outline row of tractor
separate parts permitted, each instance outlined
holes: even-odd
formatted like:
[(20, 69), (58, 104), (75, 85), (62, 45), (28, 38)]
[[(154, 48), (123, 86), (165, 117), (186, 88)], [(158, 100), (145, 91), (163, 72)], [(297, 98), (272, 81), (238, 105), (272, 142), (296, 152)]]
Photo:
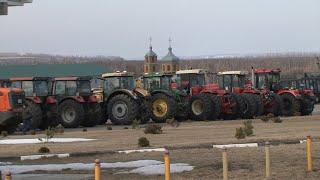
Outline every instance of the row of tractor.
[[(251, 76), (245, 71), (234, 71), (220, 72), (215, 74), (203, 69), (192, 69), (188, 70), (180, 70), (173, 74), (158, 73), (146, 74), (136, 80), (133, 73), (123, 72), (106, 73), (98, 77), (18, 77), (0, 80), (1, 89), (0, 94), (2, 101), (1, 116), (9, 116), (1, 118), (0, 125), (0, 130), (11, 130), (24, 119), (24, 111), (32, 115), (31, 129), (44, 129), (60, 124), (67, 128), (73, 128), (81, 126), (90, 127), (105, 123), (108, 118), (115, 124), (130, 124), (135, 120), (139, 120), (143, 123), (151, 119), (156, 122), (164, 122), (168, 119), (187, 120), (185, 119), (200, 120), (251, 118), (271, 113), (276, 116), (310, 115), (313, 111), (315, 98), (312, 90), (303, 90), (283, 88), (279, 85), (280, 77), (280, 70), (257, 69), (252, 71)], [(92, 87), (92, 79), (99, 80), (99, 87)]]
[(173, 74), (165, 74), (161, 73), (145, 74), (142, 79), (144, 86), (151, 94), (152, 113), (151, 114), (154, 120), (162, 122), (169, 118), (183, 119), (204, 120), (251, 118), (268, 114), (276, 116), (310, 115), (314, 109), (315, 97), (312, 90), (303, 90), (283, 88), (279, 85), (281, 71), (278, 69), (252, 69), (251, 77), (248, 71), (231, 71), (221, 72), (214, 74), (202, 69), (180, 70)]

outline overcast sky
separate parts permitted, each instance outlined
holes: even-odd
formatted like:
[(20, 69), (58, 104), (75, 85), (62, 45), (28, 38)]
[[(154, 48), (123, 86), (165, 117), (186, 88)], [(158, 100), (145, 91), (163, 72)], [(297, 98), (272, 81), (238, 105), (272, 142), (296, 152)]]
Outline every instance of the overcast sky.
[(173, 49), (176, 55), (181, 56), (248, 54), (279, 52), (320, 52), (320, 0), (315, 0), (34, 0), (33, 4), (27, 4), (23, 7), (10, 7), (8, 16), (0, 16), (0, 52), (24, 52), (72, 55), (110, 55), (121, 56), (125, 58), (142, 58), (148, 48), (148, 37), (152, 35), (154, 51), (161, 57), (167, 53), (168, 43), (168, 38), (172, 37)]

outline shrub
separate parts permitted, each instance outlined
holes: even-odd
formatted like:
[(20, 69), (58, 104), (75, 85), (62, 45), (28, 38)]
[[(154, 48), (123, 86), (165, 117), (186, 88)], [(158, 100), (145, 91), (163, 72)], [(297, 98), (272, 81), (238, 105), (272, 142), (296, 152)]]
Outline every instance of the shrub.
[(30, 130), (30, 134), (32, 135), (36, 135), (36, 131), (34, 130)]
[(57, 127), (56, 125), (55, 131), (56, 133), (63, 134), (64, 132), (64, 128), (60, 123)]
[(8, 132), (6, 131), (2, 131), (1, 134), (2, 137), (7, 137), (8, 136)]
[(172, 127), (176, 128), (180, 126), (180, 124), (177, 120), (173, 119), (169, 119), (165, 122), (167, 122), (168, 125), (169, 123)]
[(50, 153), (50, 149), (46, 147), (42, 147), (37, 151), (40, 153)]
[(149, 140), (145, 137), (142, 137), (138, 139), (138, 146), (141, 147), (146, 147), (150, 146), (150, 144)]
[(83, 128), (82, 130), (83, 132), (87, 132), (87, 128)]
[(112, 126), (107, 126), (107, 130), (112, 130)]
[(162, 127), (160, 125), (154, 124), (148, 124), (145, 128), (144, 133), (147, 134), (161, 134), (162, 132)]
[(236, 137), (238, 139), (244, 139), (246, 135), (245, 134), (244, 130), (241, 126), (240, 128), (236, 128), (235, 138)]
[(279, 117), (275, 117), (271, 119), (273, 120), (272, 121), (275, 123), (282, 123), (282, 119)]
[(250, 120), (245, 121), (243, 122), (244, 126), (244, 128), (243, 129), (246, 136), (252, 136), (253, 134), (253, 128), (254, 128), (252, 124), (252, 121)]
[(124, 127), (124, 129), (130, 129), (128, 127)]
[(134, 119), (132, 123), (132, 129), (140, 129), (140, 123), (142, 122), (138, 121), (140, 120)]

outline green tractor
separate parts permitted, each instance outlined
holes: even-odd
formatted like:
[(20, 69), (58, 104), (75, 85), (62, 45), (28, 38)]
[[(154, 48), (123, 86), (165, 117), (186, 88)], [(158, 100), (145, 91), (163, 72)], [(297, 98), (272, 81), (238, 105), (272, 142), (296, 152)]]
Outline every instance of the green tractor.
[(147, 73), (143, 75), (143, 84), (144, 88), (150, 92), (151, 96), (151, 118), (156, 122), (164, 122), (168, 119), (174, 118), (178, 120), (183, 120), (187, 118), (189, 114), (187, 113), (189, 112), (188, 108), (189, 98), (188, 94), (184, 92), (179, 90), (173, 85), (177, 83), (174, 81), (175, 74), (161, 73), (156, 73)]

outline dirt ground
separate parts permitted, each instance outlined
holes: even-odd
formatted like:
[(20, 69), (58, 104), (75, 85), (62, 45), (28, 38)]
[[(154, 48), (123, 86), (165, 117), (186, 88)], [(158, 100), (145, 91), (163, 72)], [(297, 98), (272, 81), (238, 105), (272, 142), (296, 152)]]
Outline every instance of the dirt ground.
[[(241, 140), (237, 140), (234, 136), (236, 128), (242, 126), (243, 120), (225, 121), (191, 122), (182, 122), (178, 128), (174, 128), (169, 125), (163, 124), (164, 133), (157, 135), (147, 135), (143, 133), (143, 128), (139, 129), (132, 129), (128, 126), (129, 129), (124, 129), (124, 126), (114, 126), (112, 131), (108, 131), (104, 126), (92, 128), (87, 128), (88, 132), (83, 132), (82, 128), (74, 129), (69, 129), (63, 134), (54, 137), (87, 138), (92, 138), (96, 141), (75, 143), (49, 143), (45, 145), (50, 148), (52, 153), (64, 153), (117, 150), (138, 149), (137, 142), (138, 138), (143, 136), (149, 139), (152, 147), (160, 147), (169, 146), (171, 159), (172, 163), (187, 163), (195, 167), (192, 171), (180, 173), (172, 174), (173, 179), (222, 179), (222, 167), (221, 150), (212, 148), (211, 144), (221, 144), (251, 142), (261, 142), (273, 140), (296, 140), (305, 139), (307, 135), (311, 135), (316, 140), (313, 144), (314, 172), (306, 173), (306, 157), (305, 144), (271, 146), (272, 179), (320, 179), (320, 156), (319, 152), (320, 126), (320, 115), (316, 114), (312, 116), (283, 118), (283, 123), (263, 122), (258, 119), (253, 120), (254, 132), (254, 136)], [(264, 179), (264, 147), (257, 147), (255, 148), (232, 148), (228, 150), (230, 173), (230, 179)], [(62, 159), (47, 159), (19, 162), (21, 161), (12, 162), (15, 164), (36, 164), (59, 163), (71, 163), (75, 162), (92, 163), (98, 158), (103, 162), (125, 162), (145, 159), (163, 161), (163, 152), (152, 152), (150, 153), (112, 154), (108, 153), (97, 155), (89, 155), (85, 157), (74, 157)], [(36, 144), (34, 145), (0, 145), (0, 158), (3, 157), (36, 154), (38, 149), (44, 144)], [(104, 179), (163, 179), (163, 176), (145, 176), (134, 174), (115, 174), (124, 169), (103, 169), (102, 174)], [(60, 174), (83, 174), (85, 175), (92, 174), (92, 171), (74, 171), (67, 170), (60, 172), (49, 172)], [(20, 135), (10, 136), (5, 139), (22, 138), (33, 138), (44, 137), (44, 133), (35, 135)], [(35, 173), (45, 173), (43, 172), (32, 172)], [(92, 178), (82, 178), (85, 179), (94, 179)]]

